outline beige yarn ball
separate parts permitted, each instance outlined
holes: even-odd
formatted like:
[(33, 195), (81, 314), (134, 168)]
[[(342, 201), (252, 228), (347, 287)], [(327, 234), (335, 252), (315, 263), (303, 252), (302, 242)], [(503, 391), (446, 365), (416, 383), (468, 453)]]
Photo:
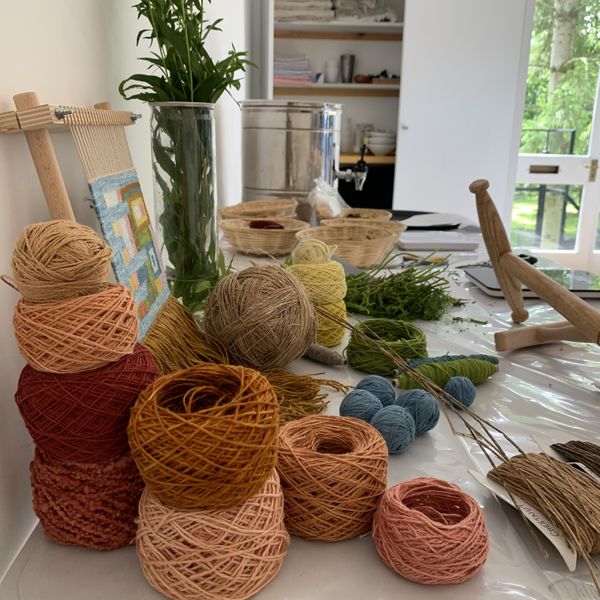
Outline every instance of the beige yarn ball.
[(255, 266), (227, 276), (219, 282), (207, 300), (204, 319), (206, 332), (227, 349), (232, 362), (252, 367), (260, 371), (283, 367), (304, 354), (316, 339), (317, 316), (305, 287), (291, 274), (280, 266)]
[(150, 584), (166, 596), (174, 600), (244, 600), (254, 595), (274, 578), (282, 565), (290, 540), (284, 525), (284, 500), (278, 476), (275, 469), (260, 491), (248, 500), (227, 509), (177, 510), (163, 505), (146, 489), (139, 502), (139, 515), (136, 545), (143, 573)]
[(294, 264), (321, 263), (325, 263), (329, 261), (336, 247), (331, 247), (321, 240), (315, 239), (307, 239), (300, 242), (291, 253), (292, 259)]

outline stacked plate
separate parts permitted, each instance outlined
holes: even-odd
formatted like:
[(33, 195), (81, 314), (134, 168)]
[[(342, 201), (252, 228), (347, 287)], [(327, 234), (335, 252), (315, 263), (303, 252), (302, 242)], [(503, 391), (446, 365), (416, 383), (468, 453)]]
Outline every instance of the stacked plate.
[(396, 131), (369, 131), (364, 139), (368, 149), (375, 155), (384, 155), (391, 154), (396, 148)]

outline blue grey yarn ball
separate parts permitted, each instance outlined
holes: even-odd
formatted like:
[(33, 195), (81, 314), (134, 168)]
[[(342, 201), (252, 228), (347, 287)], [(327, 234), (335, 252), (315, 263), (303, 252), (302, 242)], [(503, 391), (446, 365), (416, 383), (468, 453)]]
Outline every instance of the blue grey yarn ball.
[(355, 388), (369, 391), (379, 399), (384, 407), (389, 406), (395, 403), (396, 393), (394, 388), (390, 381), (378, 375), (369, 375), (361, 380)]
[(410, 444), (414, 441), (416, 430), (414, 419), (408, 410), (400, 406), (392, 405), (383, 408), (374, 415), (371, 421), (371, 425), (379, 431), (386, 442), (390, 454), (397, 454), (406, 451)]
[(445, 387), (444, 390), (466, 407), (470, 407), (474, 402), (476, 395), (476, 390), (475, 386), (470, 379), (462, 376), (456, 376), (450, 378)]
[(440, 408), (438, 403), (434, 396), (425, 390), (417, 389), (405, 391), (399, 394), (396, 404), (408, 410), (412, 416), (415, 422), (417, 436), (421, 435), (434, 428), (438, 423), (440, 416)]
[(369, 423), (374, 415), (383, 408), (381, 401), (374, 395), (367, 390), (355, 389), (346, 395), (341, 404), (339, 412), (340, 416), (352, 417), (360, 419)]

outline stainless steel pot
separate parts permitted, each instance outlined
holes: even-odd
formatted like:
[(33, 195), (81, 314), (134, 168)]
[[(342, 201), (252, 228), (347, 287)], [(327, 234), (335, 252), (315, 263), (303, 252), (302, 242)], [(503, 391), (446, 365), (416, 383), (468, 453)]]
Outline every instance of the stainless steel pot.
[(305, 197), (314, 187), (314, 178), (320, 178), (332, 185), (337, 185), (336, 173), (339, 162), (342, 105), (331, 103), (255, 100), (242, 102), (243, 152), (243, 201), (273, 197)]

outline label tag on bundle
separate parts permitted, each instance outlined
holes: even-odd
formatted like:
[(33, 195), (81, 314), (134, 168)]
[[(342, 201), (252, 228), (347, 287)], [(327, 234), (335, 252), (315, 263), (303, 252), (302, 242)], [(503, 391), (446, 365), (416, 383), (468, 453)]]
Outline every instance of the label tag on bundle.
[[(556, 548), (571, 572), (575, 571), (577, 560), (577, 554), (568, 545), (565, 539), (553, 522), (542, 513), (520, 498), (515, 495), (511, 496), (504, 487), (488, 479), (485, 475), (473, 470), (468, 471), (474, 478), (478, 482), (511, 506), (518, 509)], [(514, 504), (513, 497), (517, 504)]]

